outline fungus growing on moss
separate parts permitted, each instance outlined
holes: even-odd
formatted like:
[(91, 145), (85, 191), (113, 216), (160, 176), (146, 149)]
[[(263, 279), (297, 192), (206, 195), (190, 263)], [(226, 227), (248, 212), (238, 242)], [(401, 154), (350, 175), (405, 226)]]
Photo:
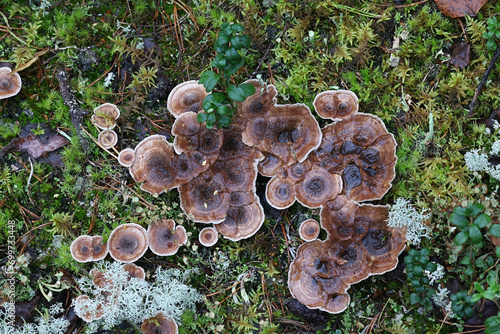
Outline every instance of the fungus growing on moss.
[(76, 261), (84, 263), (93, 261), (93, 240), (91, 236), (86, 235), (82, 235), (75, 239), (72, 243), (70, 247), (70, 251), (72, 256)]
[(323, 206), (321, 212), (321, 225), (329, 234), (325, 241), (314, 240), (300, 246), (296, 257), (290, 266), (288, 283), (291, 294), (303, 304), (310, 308), (317, 308), (332, 313), (339, 313), (346, 309), (349, 302), (347, 291), (351, 285), (365, 279), (371, 275), (384, 273), (395, 268), (398, 262), (398, 256), (404, 248), (406, 239), (403, 229), (388, 227), (385, 221), (388, 217), (388, 206), (378, 206), (367, 204), (362, 205), (348, 200), (345, 196), (340, 196), (334, 201), (330, 201)]
[(114, 229), (110, 235), (108, 240), (109, 252), (112, 258), (121, 263), (129, 263), (137, 260), (144, 255), (148, 247), (148, 235), (145, 229), (141, 226), (133, 223), (123, 224)]
[(94, 114), (91, 118), (95, 125), (99, 128), (103, 130), (112, 129), (116, 126), (116, 120), (120, 115), (120, 111), (116, 105), (109, 103), (105, 103), (93, 109)]
[(0, 99), (5, 99), (17, 95), (20, 91), (22, 84), (21, 78), (18, 73), (11, 74), (12, 70), (8, 67), (0, 67)]
[(175, 226), (175, 222), (171, 219), (163, 218), (159, 221), (148, 226), (149, 247), (153, 253), (162, 256), (167, 256), (174, 255), (178, 251), (179, 247), (187, 242), (187, 236), (185, 228), (182, 226)]
[(148, 319), (145, 319), (141, 326), (141, 330), (146, 334), (178, 334), (178, 326), (174, 319), (167, 317), (163, 312), (159, 312), (156, 316)]
[(321, 230), (319, 223), (315, 220), (313, 219), (309, 219), (302, 222), (299, 228), (299, 234), (302, 240), (306, 241), (307, 242), (317, 239)]
[(222, 234), (225, 238), (233, 241), (237, 241), (251, 237), (260, 229), (265, 219), (264, 211), (257, 198), (254, 194), (254, 201), (248, 205), (232, 206), (228, 209), (226, 219), (221, 223), (214, 225), (218, 232)]
[(118, 161), (121, 165), (125, 167), (129, 167), (133, 165), (135, 158), (135, 154), (134, 150), (130, 148), (126, 148), (121, 151), (120, 152), (118, 156)]
[(318, 94), (315, 98), (313, 104), (316, 111), (322, 119), (339, 119), (346, 118), (358, 111), (358, 98), (353, 92), (345, 90), (339, 90), (337, 91), (326, 91)]
[(177, 118), (182, 114), (191, 111), (196, 113), (202, 109), (202, 103), (204, 99), (208, 94), (206, 91), (204, 86), (198, 83), (198, 81), (192, 80), (190, 81), (184, 82), (176, 86), (171, 92), (168, 97), (167, 103), (167, 107), (170, 112), (173, 116)]
[(100, 236), (92, 236), (92, 244), (93, 256), (92, 254), (93, 261), (98, 261), (103, 259), (107, 256), (108, 252), (108, 245), (105, 243), (103, 243), (103, 238)]
[(198, 239), (200, 243), (201, 244), (206, 247), (210, 247), (216, 244), (218, 240), (218, 233), (216, 229), (212, 227), (205, 227), (199, 232), (199, 236)]
[(98, 141), (99, 143), (102, 147), (107, 149), (113, 147), (117, 144), (118, 140), (118, 136), (116, 132), (112, 130), (105, 130), (101, 132), (100, 132), (98, 136)]

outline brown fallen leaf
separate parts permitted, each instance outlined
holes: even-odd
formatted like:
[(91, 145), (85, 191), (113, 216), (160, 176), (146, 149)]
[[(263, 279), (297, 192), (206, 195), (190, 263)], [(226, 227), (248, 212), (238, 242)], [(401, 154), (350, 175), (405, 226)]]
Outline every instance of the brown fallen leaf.
[(435, 2), (440, 11), (446, 16), (453, 18), (459, 17), (470, 16), (476, 16), (479, 11), (483, 5), (488, 1), (486, 0), (435, 0)]
[(461, 41), (457, 41), (451, 46), (450, 51), (451, 56), (450, 63), (456, 67), (462, 69), (466, 67), (469, 63), (470, 53), (470, 45), (465, 42)]
[(13, 151), (17, 151), (26, 150), (32, 158), (36, 159), (47, 153), (51, 152), (67, 144), (69, 142), (64, 137), (58, 134), (54, 135), (44, 143), (39, 137), (31, 133), (25, 136), (13, 139), (10, 143), (5, 146), (0, 152), (0, 160), (8, 153)]

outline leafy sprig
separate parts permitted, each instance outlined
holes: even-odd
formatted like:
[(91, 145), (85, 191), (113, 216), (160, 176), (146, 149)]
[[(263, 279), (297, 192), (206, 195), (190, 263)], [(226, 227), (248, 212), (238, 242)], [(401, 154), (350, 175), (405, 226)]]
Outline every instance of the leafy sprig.
[[(231, 122), (235, 107), (235, 102), (242, 102), (249, 96), (255, 93), (255, 87), (247, 83), (240, 84), (239, 86), (231, 84), (231, 78), (245, 63), (245, 58), (242, 53), (243, 50), (250, 47), (250, 38), (241, 33), (245, 28), (240, 24), (236, 24), (222, 23), (219, 34), (215, 44), (215, 50), (217, 53), (211, 65), (219, 70), (218, 73), (211, 70), (205, 71), (201, 76), (199, 82), (204, 85), (207, 92), (213, 92), (206, 96), (202, 104), (204, 111), (197, 115), (198, 122), (206, 122), (207, 128), (212, 128), (216, 123), (221, 127), (227, 127)], [(218, 91), (214, 91), (217, 87)]]
[(488, 40), (486, 45), (488, 50), (492, 51), (496, 50), (497, 46), (497, 41), (500, 40), (500, 21), (498, 21), (496, 16), (495, 16), (488, 18), (487, 23), (488, 24), (487, 28), (487, 32), (483, 33), (482, 37)]

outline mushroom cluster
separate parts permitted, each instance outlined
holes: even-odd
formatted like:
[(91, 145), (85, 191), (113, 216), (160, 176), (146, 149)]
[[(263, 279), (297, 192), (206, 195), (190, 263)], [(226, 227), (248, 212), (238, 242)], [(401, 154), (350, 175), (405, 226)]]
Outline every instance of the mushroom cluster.
[(101, 236), (97, 236), (81, 235), (73, 241), (70, 247), (70, 252), (73, 258), (78, 262), (85, 263), (85, 262), (98, 261), (104, 259), (108, 253), (108, 245), (105, 243), (103, 243), (103, 239)]
[[(121, 164), (128, 167), (134, 180), (142, 183), (141, 189), (156, 194), (178, 187), (182, 209), (191, 220), (206, 224), (213, 224), (214, 228), (205, 228), (199, 236), (200, 244), (215, 245), (219, 233), (226, 238), (235, 241), (250, 237), (257, 232), (264, 220), (263, 210), (255, 191), (257, 172), (271, 178), (266, 187), (266, 198), (271, 205), (279, 209), (290, 207), (296, 200), (308, 208), (321, 208), (321, 224), (313, 221), (304, 222), (299, 232), (306, 242), (301, 246), (290, 268), (289, 279), (291, 293), (306, 306), (336, 313), (344, 310), (349, 300), (347, 289), (353, 284), (373, 274), (380, 274), (394, 268), (405, 243), (405, 230), (386, 227), (387, 207), (358, 203), (382, 198), (389, 189), (395, 174), (396, 157), (394, 136), (388, 132), (383, 122), (377, 116), (359, 112), (358, 97), (352, 92), (343, 90), (322, 92), (316, 96), (313, 105), (321, 118), (334, 120), (322, 129), (307, 106), (303, 104), (278, 105), (276, 86), (264, 84), (256, 80), (248, 80), (255, 88), (255, 93), (237, 105), (237, 110), (230, 126), (223, 129), (207, 129), (205, 125), (197, 122), (197, 113), (201, 111), (203, 99), (209, 94), (194, 80), (175, 87), (168, 99), (168, 109), (176, 119), (172, 128), (173, 144), (168, 143), (165, 137), (154, 135), (139, 143), (135, 149), (126, 149), (119, 154)], [(176, 231), (171, 225), (155, 235), (174, 243), (181, 243), (175, 238)], [(326, 241), (317, 240), (320, 230), (320, 226), (327, 231)]]

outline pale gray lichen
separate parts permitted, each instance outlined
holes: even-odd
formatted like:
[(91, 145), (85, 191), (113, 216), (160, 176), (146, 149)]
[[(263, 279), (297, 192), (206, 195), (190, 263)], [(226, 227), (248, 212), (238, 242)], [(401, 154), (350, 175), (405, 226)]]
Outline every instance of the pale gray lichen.
[(64, 316), (56, 317), (64, 312), (61, 302), (51, 306), (43, 316), (35, 318), (35, 323), (26, 323), (22, 326), (16, 328), (12, 323), (9, 314), (0, 307), (0, 333), (17, 334), (31, 334), (35, 333), (40, 334), (64, 334), (70, 323)]
[(391, 208), (389, 212), (389, 217), (387, 221), (388, 226), (399, 228), (406, 228), (406, 237), (409, 242), (414, 245), (419, 245), (423, 237), (430, 238), (429, 229), (423, 222), (430, 218), (429, 214), (425, 214), (426, 210), (419, 212), (413, 207), (411, 205), (409, 201), (403, 198), (398, 198), (395, 203)]
[(92, 317), (100, 313), (104, 313), (101, 319), (88, 322), (87, 333), (92, 333), (100, 329), (110, 329), (126, 320), (139, 326), (145, 319), (154, 317), (160, 311), (179, 322), (184, 311), (189, 308), (194, 309), (195, 303), (201, 300), (201, 295), (193, 288), (184, 284), (193, 271), (185, 271), (184, 273), (177, 269), (168, 269), (158, 268), (151, 283), (137, 278), (130, 278), (119, 263), (110, 263), (104, 262), (97, 269), (103, 273), (103, 280), (113, 282), (113, 284), (100, 287), (94, 285), (91, 277), (82, 277), (77, 282), (81, 291), (90, 297), (90, 299), (73, 300), (76, 314), (82, 317), (88, 316)]

